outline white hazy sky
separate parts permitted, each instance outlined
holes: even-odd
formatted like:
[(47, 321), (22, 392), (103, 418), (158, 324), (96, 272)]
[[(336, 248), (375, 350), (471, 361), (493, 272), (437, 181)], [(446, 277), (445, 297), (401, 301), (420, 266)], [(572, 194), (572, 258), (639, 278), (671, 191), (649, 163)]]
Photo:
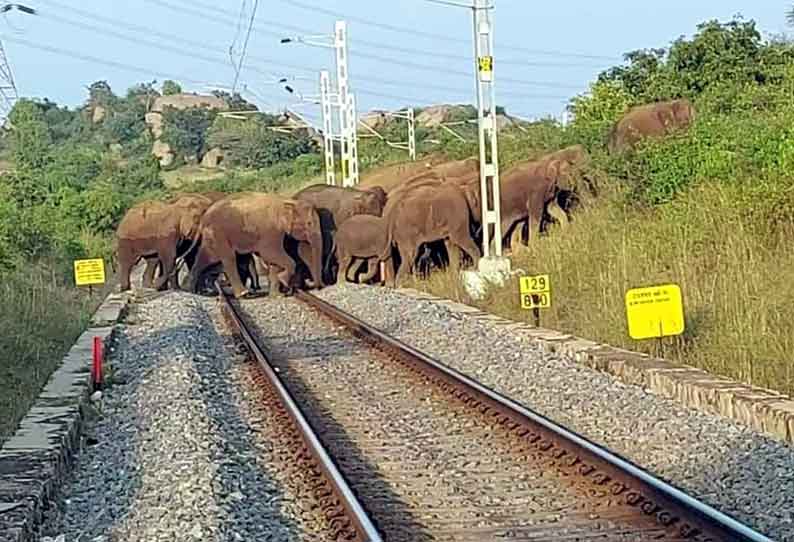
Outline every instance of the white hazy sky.
[[(36, 17), (16, 12), (6, 14), (0, 27), (20, 93), (74, 106), (85, 101), (87, 84), (105, 78), (118, 94), (137, 82), (173, 78), (181, 80), (186, 90), (207, 91), (209, 84), (232, 85), (235, 76), (229, 60), (230, 45), (240, 52), (254, 0), (29, 0), (20, 2), (38, 10)], [(299, 76), (291, 85), (308, 95), (317, 93), (317, 69), (333, 67), (333, 51), (299, 44), (279, 44), (279, 37), (306, 34), (331, 34), (335, 19), (346, 18), (349, 27), (351, 85), (358, 97), (358, 111), (447, 102), (472, 103), (474, 90), (472, 70), (471, 11), (437, 5), (424, 0), (260, 0), (239, 83), (254, 93), (245, 95), (264, 109), (280, 108), (294, 100), (273, 77)], [(698, 23), (714, 18), (724, 22), (736, 14), (755, 21), (764, 35), (785, 33), (785, 13), (792, 2), (784, 0), (673, 0), (641, 4), (630, 0), (542, 2), (533, 0), (495, 0), (495, 64), (497, 102), (522, 117), (559, 116), (568, 97), (584, 91), (601, 70), (619, 63), (624, 52), (641, 48), (666, 46), (679, 35), (691, 36)], [(320, 116), (315, 106), (301, 106), (313, 121)]]

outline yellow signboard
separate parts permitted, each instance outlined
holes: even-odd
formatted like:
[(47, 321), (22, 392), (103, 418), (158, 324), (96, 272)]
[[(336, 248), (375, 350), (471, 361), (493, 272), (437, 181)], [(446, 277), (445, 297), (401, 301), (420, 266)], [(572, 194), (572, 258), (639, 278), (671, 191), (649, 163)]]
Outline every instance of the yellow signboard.
[(105, 271), (103, 259), (99, 258), (97, 259), (75, 260), (74, 265), (75, 282), (77, 286), (87, 286), (101, 284), (105, 284)]
[(631, 338), (636, 340), (676, 335), (683, 333), (685, 327), (682, 297), (680, 287), (674, 283), (664, 285), (632, 289), (626, 293), (625, 300), (629, 334)]
[(482, 81), (492, 81), (493, 63), (493, 56), (483, 56), (478, 58), (478, 70)]
[(549, 308), (551, 305), (551, 296), (549, 275), (545, 274), (544, 275), (528, 276), (520, 277), (519, 281), (521, 304), (522, 309)]

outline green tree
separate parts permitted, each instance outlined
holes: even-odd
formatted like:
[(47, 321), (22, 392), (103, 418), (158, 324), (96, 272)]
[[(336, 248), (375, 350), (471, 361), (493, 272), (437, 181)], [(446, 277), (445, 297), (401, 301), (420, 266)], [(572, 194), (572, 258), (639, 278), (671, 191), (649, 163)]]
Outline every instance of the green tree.
[(179, 84), (172, 80), (164, 80), (162, 87), (162, 94), (165, 96), (178, 94), (182, 94), (182, 89)]
[(161, 139), (168, 144), (173, 150), (186, 156), (199, 156), (204, 148), (207, 131), (217, 114), (216, 110), (211, 110), (201, 107), (193, 107), (182, 110), (167, 106), (163, 112), (163, 134)]
[(219, 147), (226, 152), (226, 161), (229, 165), (247, 168), (262, 168), (293, 159), (303, 154), (315, 152), (315, 144), (309, 137), (299, 135), (278, 133), (269, 128), (274, 124), (275, 118), (267, 115), (262, 118), (253, 119), (245, 121), (230, 119), (218, 118), (211, 129), (207, 139), (208, 147)]
[(93, 83), (88, 87), (89, 91), (89, 100), (91, 105), (98, 105), (107, 108), (109, 108), (115, 105), (117, 98), (113, 93), (111, 88), (107, 81), (101, 80)]
[(247, 101), (238, 93), (232, 94), (226, 91), (220, 90), (213, 90), (211, 95), (224, 99), (230, 111), (256, 111), (258, 110), (257, 106)]
[(12, 157), (18, 168), (25, 169), (35, 169), (41, 167), (48, 162), (50, 148), (53, 142), (49, 128), (45, 120), (45, 115), (37, 103), (28, 99), (21, 99), (14, 106), (9, 116), (9, 120), (14, 127), (10, 134), (9, 143)]

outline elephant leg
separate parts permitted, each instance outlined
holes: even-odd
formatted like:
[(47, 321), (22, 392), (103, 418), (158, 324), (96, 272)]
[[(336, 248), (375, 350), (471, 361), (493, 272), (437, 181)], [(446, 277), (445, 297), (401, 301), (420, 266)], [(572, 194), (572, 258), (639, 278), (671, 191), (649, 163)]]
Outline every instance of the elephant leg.
[(362, 265), (366, 262), (368, 266), (368, 270), (366, 274), (359, 278), (359, 283), (366, 283), (373, 279), (377, 274), (379, 270), (379, 266), (380, 262), (377, 258), (366, 258), (362, 260)]
[(261, 288), (259, 277), (256, 267), (254, 257), (255, 256), (251, 255), (249, 260), (248, 267), (250, 275), (252, 279), (252, 288), (255, 290), (260, 290)]
[(142, 284), (142, 288), (152, 288), (154, 280), (155, 274), (159, 264), (159, 258), (155, 257), (153, 258), (146, 258), (146, 267), (143, 275)]
[(449, 239), (445, 239), (444, 242), (447, 252), (450, 269), (456, 270), (461, 267), (461, 254), (457, 246)]
[(393, 286), (394, 288), (402, 280), (405, 275), (412, 272), (417, 251), (417, 247), (413, 246), (409, 247), (407, 243), (398, 244), (398, 247), (402, 261), (394, 279)]
[[(338, 251), (338, 263), (339, 261), (336, 283), (341, 284), (348, 281), (348, 271), (350, 266), (355, 258), (351, 255)], [(355, 279), (355, 272), (354, 277)]]
[(223, 270), (227, 277), (231, 285), (235, 298), (240, 298), (244, 296), (248, 293), (248, 289), (244, 285), (237, 266), (237, 260), (235, 252), (233, 250), (225, 251), (221, 259)]
[(118, 248), (119, 273), (120, 287), (121, 291), (131, 290), (130, 277), (132, 268), (137, 262), (138, 259), (132, 250), (124, 244), (120, 244)]
[[(281, 250), (273, 251), (272, 247), (265, 245), (259, 253), (268, 255), (267, 261), (271, 270), (270, 274), (271, 280), (271, 293), (275, 287), (278, 292), (278, 283), (280, 282), (285, 285), (290, 292), (292, 288), (291, 282), (296, 269), (295, 263), (289, 255), (285, 251)], [(276, 274), (273, 267), (277, 267), (281, 269), (280, 273)]]
[(515, 254), (521, 244), (523, 244), (523, 227), (524, 221), (516, 224), (510, 237), (509, 245), (510, 247), (511, 253)]
[(453, 236), (450, 236), (450, 244), (454, 244), (456, 249), (462, 250), (472, 258), (475, 267), (477, 269), (481, 255), (480, 251), (473, 239), (469, 236), (467, 231), (465, 232), (457, 233)]
[(268, 272), (269, 288), (269, 295), (274, 296), (281, 297), (282, 295), (278, 274), (279, 272), (279, 268), (272, 264), (268, 264), (267, 268)]
[(159, 252), (160, 262), (162, 266), (162, 275), (155, 281), (154, 288), (160, 290), (169, 283), (170, 277), (175, 267), (176, 253), (176, 247), (172, 245), (167, 245), (162, 247)]
[[(311, 275), (311, 269), (312, 255), (311, 248), (309, 244), (304, 242), (298, 242), (298, 254), (300, 258), (305, 264)], [(306, 278), (306, 285), (310, 288), (315, 288), (320, 281), (320, 277), (311, 277), (311, 279)], [(323, 272), (321, 268), (321, 273)]]
[(548, 213), (558, 222), (563, 229), (569, 224), (569, 220), (567, 215), (563, 209), (559, 206), (556, 200), (552, 200), (549, 204), (547, 208)]

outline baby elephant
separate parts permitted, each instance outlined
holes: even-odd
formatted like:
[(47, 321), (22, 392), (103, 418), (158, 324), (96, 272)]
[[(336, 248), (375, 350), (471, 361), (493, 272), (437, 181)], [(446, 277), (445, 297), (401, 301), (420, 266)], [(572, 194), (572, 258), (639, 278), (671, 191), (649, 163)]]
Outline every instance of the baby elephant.
[(374, 215), (363, 214), (352, 216), (339, 225), (334, 237), (331, 253), (336, 249), (337, 259), (339, 263), (337, 284), (347, 280), (349, 268), (356, 259), (361, 259), (354, 269), (354, 274), (364, 263), (368, 261), (369, 269), (366, 275), (362, 276), (359, 282), (366, 282), (370, 280), (377, 274), (379, 266), (379, 256), (385, 252), (387, 240), (387, 226), (386, 219)]

